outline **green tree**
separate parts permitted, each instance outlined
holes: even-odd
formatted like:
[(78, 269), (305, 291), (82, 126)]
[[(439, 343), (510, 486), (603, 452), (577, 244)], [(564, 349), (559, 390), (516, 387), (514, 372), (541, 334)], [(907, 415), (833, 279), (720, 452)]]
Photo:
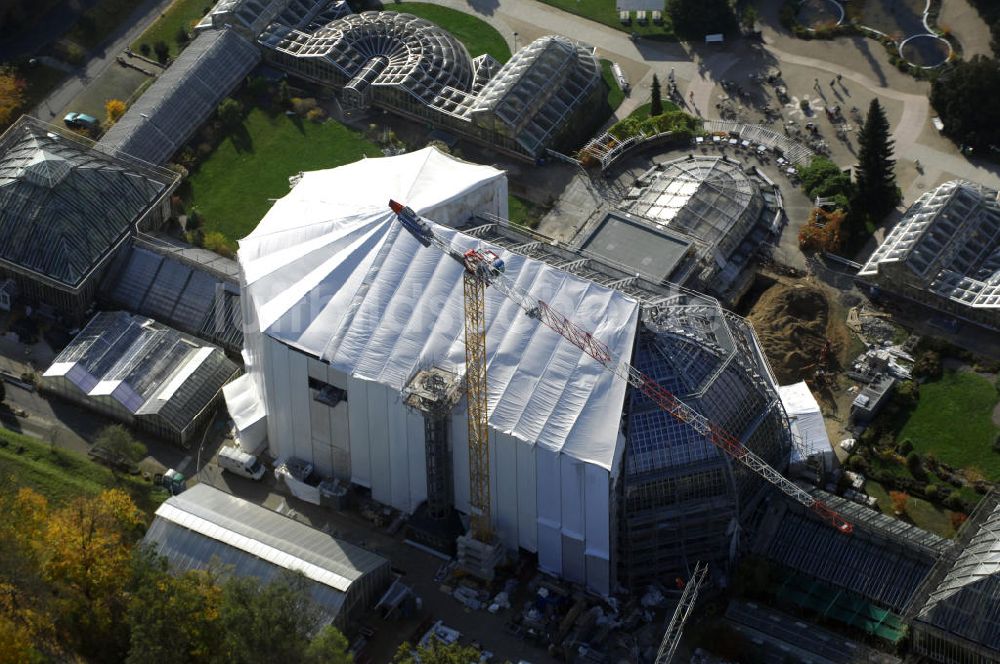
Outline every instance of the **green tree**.
[(849, 175), (833, 162), (823, 156), (815, 156), (809, 165), (799, 169), (799, 176), (802, 182), (803, 189), (811, 199), (816, 197), (833, 199), (834, 206), (849, 212), (851, 199), (855, 197), (855, 187)]
[(857, 194), (853, 206), (856, 211), (863, 209), (872, 219), (878, 221), (885, 217), (901, 200), (901, 193), (897, 185), (894, 171), (893, 148), (889, 124), (884, 111), (877, 98), (872, 98), (866, 119), (858, 134), (859, 148), (857, 175)]
[(431, 639), (428, 646), (419, 646), (415, 649), (408, 643), (401, 644), (394, 657), (393, 664), (467, 664), (471, 662), (479, 662), (481, 652), (475, 648), (457, 643), (447, 645), (436, 639)]
[(651, 86), (651, 95), (650, 116), (658, 116), (663, 114), (663, 107), (661, 89), (660, 83), (656, 74), (654, 74)]
[(26, 82), (17, 75), (17, 71), (13, 67), (5, 66), (0, 66), (0, 132), (9, 124), (14, 121), (25, 99)]
[(667, 10), (674, 26), (678, 33), (695, 38), (700, 38), (707, 34), (731, 32), (736, 25), (736, 19), (732, 6), (728, 0), (667, 0)]
[(162, 40), (157, 40), (153, 46), (153, 50), (156, 55), (159, 62), (165, 64), (169, 58), (169, 47), (166, 42)]
[(353, 661), (353, 657), (349, 652), (349, 644), (345, 636), (337, 629), (330, 624), (321, 629), (317, 635), (308, 643), (305, 649), (303, 661), (307, 664), (349, 664)]
[(110, 454), (112, 459), (117, 462), (130, 465), (138, 462), (146, 456), (147, 450), (143, 444), (135, 440), (130, 432), (123, 425), (118, 424), (105, 427), (98, 436), (95, 442), (95, 447), (105, 450)]
[(213, 571), (189, 571), (175, 576), (169, 572), (166, 558), (158, 555), (153, 548), (139, 546), (133, 553), (130, 578), (127, 617), (130, 633), (130, 644), (126, 664), (133, 664), (185, 662), (218, 660), (218, 626), (219, 606), (222, 592)]
[(944, 126), (943, 132), (958, 143), (972, 146), (980, 150), (986, 150), (992, 145), (1000, 145), (1000, 99), (997, 95), (984, 92), (1000, 89), (1000, 61), (978, 55), (967, 61), (959, 61), (949, 64), (946, 70), (935, 79), (931, 87), (930, 101), (939, 115)]
[[(336, 652), (336, 638), (326, 631), (317, 631), (322, 621), (320, 613), (309, 597), (307, 581), (302, 574), (285, 573), (266, 585), (253, 578), (233, 577), (224, 584), (219, 615), (219, 633), (221, 640), (221, 654), (223, 661), (235, 664), (269, 664), (275, 662), (304, 662), (308, 651), (314, 656), (325, 657), (325, 653)], [(350, 660), (323, 659), (334, 664), (342, 664)]]
[(238, 101), (231, 98), (227, 98), (221, 102), (217, 110), (218, 117), (223, 126), (227, 131), (231, 131), (240, 126), (243, 120), (243, 105)]

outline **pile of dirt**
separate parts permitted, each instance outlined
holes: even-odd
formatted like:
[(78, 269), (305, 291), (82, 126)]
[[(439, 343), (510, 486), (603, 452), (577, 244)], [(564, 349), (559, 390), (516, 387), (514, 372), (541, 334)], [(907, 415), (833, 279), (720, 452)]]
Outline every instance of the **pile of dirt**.
[(800, 381), (812, 375), (826, 342), (830, 308), (826, 295), (822, 290), (812, 286), (777, 283), (762, 294), (748, 315), (780, 384), (788, 384)]

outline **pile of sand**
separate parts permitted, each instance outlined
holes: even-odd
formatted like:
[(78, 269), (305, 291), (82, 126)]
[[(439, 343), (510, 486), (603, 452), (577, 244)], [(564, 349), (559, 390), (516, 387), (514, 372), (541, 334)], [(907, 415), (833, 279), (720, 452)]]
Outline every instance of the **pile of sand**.
[(801, 285), (792, 286), (778, 283), (765, 291), (751, 310), (748, 317), (761, 341), (764, 350), (780, 383), (787, 384), (797, 382), (811, 376), (819, 359), (826, 339), (829, 314), (829, 304), (824, 293), (816, 287)]

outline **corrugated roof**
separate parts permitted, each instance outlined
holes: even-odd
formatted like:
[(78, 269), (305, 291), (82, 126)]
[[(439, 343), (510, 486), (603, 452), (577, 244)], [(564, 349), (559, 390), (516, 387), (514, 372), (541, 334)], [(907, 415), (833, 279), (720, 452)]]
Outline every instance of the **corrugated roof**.
[(85, 141), (63, 135), (54, 128), (25, 117), (6, 132), (0, 145), (0, 259), (63, 284), (75, 287), (125, 238), (138, 220), (168, 188), (175, 178), (173, 174), (143, 167), (126, 158), (111, 157)]
[(234, 573), (273, 576), (280, 569), (299, 571), (312, 581), (337, 593), (324, 597), (323, 603), (339, 608), (343, 601), (342, 596), (361, 577), (389, 565), (388, 560), (374, 553), (334, 538), (302, 523), (204, 484), (199, 484), (185, 492), (170, 498), (157, 510), (154, 522), (144, 540), (155, 543), (172, 562), (181, 562), (188, 568), (205, 566), (216, 555), (222, 564), (235, 566)]
[(99, 142), (102, 147), (127, 153), (154, 164), (164, 164), (212, 113), (218, 105), (253, 68), (261, 59), (257, 46), (232, 29), (202, 31), (192, 42), (139, 98)]

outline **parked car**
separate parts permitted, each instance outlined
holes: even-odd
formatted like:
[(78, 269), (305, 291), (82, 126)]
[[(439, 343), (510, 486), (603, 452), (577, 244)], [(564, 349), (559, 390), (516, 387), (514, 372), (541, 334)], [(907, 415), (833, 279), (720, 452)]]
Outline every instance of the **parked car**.
[(94, 129), (98, 127), (99, 123), (97, 119), (89, 115), (77, 112), (69, 112), (64, 118), (64, 122), (68, 127), (75, 128), (79, 128)]

